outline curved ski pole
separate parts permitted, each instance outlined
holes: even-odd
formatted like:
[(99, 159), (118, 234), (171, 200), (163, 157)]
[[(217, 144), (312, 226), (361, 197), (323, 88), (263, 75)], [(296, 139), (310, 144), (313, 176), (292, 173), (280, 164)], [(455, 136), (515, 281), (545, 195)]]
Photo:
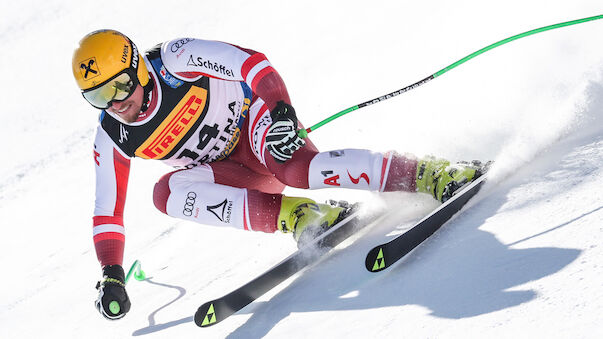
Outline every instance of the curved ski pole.
[(559, 28), (596, 20), (603, 19), (603, 15), (594, 16), (546, 26), (515, 35), (487, 46), (461, 59), (450, 65), (427, 77), (410, 85), (398, 90), (371, 100), (359, 104), (348, 108), (333, 115), (308, 128), (299, 130), (298, 135), (302, 138), (306, 138), (307, 134), (328, 123), (346, 114), (359, 109), (394, 97), (420, 86), (428, 82), (479, 55), (497, 47), (515, 40), (542, 32)]
[(135, 260), (133, 264), (131, 266), (125, 278), (125, 282), (123, 283), (127, 284), (131, 276), (134, 275), (134, 277), (137, 281), (141, 281), (146, 279), (146, 275), (144, 271), (141, 268), (141, 264), (139, 260)]

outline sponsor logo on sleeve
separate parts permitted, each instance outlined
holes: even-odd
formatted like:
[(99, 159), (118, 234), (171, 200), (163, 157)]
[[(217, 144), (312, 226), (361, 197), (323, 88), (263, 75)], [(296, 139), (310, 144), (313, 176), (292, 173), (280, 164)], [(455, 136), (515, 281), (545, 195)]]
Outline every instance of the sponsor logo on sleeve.
[(187, 49), (188, 48), (182, 47), (188, 43), (189, 42), (194, 40), (190, 38), (184, 38), (186, 39), (181, 39), (176, 41), (171, 44), (169, 48), (173, 55), (174, 53), (177, 59), (178, 59), (184, 54)]
[(234, 77), (234, 73), (232, 69), (226, 68), (226, 66), (214, 61), (200, 57), (195, 57), (191, 54), (187, 63), (187, 66), (200, 67), (214, 72), (220, 74), (230, 77)]
[(173, 53), (177, 53), (184, 45), (193, 40), (194, 39), (188, 38), (183, 38), (185, 39), (180, 39), (176, 41), (173, 42), (170, 46), (170, 51)]

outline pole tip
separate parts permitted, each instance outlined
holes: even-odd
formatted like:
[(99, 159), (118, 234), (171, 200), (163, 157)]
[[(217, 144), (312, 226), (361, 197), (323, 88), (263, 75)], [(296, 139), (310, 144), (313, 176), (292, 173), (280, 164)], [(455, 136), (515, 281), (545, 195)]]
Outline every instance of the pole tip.
[(144, 271), (141, 270), (134, 273), (134, 276), (137, 281), (144, 281), (146, 279), (146, 275)]

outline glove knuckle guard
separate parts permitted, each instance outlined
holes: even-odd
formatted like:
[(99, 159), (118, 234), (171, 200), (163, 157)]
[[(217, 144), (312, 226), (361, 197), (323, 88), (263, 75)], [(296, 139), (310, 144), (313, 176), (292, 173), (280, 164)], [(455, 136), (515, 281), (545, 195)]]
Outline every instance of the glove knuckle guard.
[(280, 100), (270, 114), (273, 121), (266, 136), (266, 148), (272, 156), (277, 162), (282, 163), (292, 158), (293, 153), (305, 145), (305, 143), (297, 134), (297, 119), (293, 107)]

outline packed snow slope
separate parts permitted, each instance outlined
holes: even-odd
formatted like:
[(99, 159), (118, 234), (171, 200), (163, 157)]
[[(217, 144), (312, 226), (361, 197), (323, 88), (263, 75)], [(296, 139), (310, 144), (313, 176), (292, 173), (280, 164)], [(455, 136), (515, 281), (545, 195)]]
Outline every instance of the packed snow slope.
[(0, 140), (3, 159), (0, 164), (0, 266), (3, 272), (0, 293), (0, 338), (189, 338), (202, 337), (259, 338), (417, 338), (496, 337), (603, 338), (603, 90), (603, 20), (555, 30), (515, 41), (482, 55), (419, 88), (391, 100), (355, 112), (313, 132), (310, 137), (323, 150), (353, 147), (437, 155), (454, 160), (495, 159), (492, 178), (467, 208), (399, 264), (377, 275), (364, 270), (364, 255), (370, 248), (407, 228), (438, 205), (424, 194), (383, 194), (337, 190), (308, 191), (286, 190), (289, 194), (367, 202), (367, 206), (387, 205), (395, 212), (321, 261), (222, 323), (207, 329), (196, 328), (191, 317), (201, 303), (230, 292), (293, 252), (296, 246), (289, 235), (245, 232), (188, 223), (164, 216), (153, 208), (151, 195), (154, 182), (171, 168), (148, 161), (133, 161), (126, 207), (126, 267), (139, 258), (149, 279), (143, 282), (131, 281), (127, 286), (133, 307), (124, 319), (113, 322), (103, 319), (93, 307), (100, 270), (92, 244), (91, 219), (94, 197), (93, 133), (99, 114), (82, 99), (70, 74), (71, 53), (81, 37), (94, 29), (115, 28), (129, 35), (142, 50), (174, 37), (194, 37), (226, 41), (264, 52), (285, 80), (300, 119), (308, 126), (338, 111), (412, 83), (495, 41), (542, 26), (603, 13), (601, 0), (550, 1), (540, 0), (476, 1), (300, 1), (119, 1), (93, 2), (21, 0), (0, 4), (1, 86)]

